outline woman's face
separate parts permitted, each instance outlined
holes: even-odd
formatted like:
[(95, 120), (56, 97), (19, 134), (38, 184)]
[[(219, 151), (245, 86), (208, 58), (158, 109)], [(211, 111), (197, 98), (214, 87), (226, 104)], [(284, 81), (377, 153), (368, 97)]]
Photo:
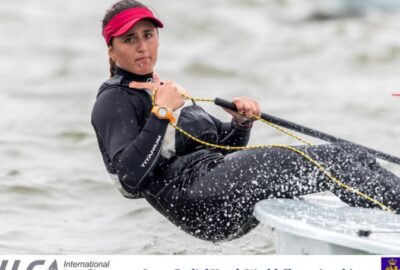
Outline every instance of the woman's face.
[(146, 20), (142, 20), (137, 23), (125, 34), (123, 36), (115, 37), (112, 41), (108, 51), (110, 58), (114, 60), (117, 66), (123, 69), (139, 75), (144, 75), (150, 73), (152, 73), (157, 60), (159, 43), (158, 31), (152, 22)]

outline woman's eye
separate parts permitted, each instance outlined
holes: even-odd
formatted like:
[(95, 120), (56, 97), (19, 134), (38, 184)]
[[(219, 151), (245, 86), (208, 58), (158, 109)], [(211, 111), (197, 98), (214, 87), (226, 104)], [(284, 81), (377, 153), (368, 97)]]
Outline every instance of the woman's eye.
[(130, 38), (125, 39), (125, 41), (123, 42), (128, 43), (132, 43), (136, 40), (132, 37)]
[(153, 35), (152, 33), (146, 33), (145, 36), (146, 39), (150, 39)]

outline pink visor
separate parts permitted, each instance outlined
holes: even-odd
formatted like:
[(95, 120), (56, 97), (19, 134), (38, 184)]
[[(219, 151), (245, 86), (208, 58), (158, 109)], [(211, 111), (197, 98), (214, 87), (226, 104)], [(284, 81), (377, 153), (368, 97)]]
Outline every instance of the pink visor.
[(108, 45), (113, 36), (114, 37), (120, 36), (124, 34), (136, 24), (139, 20), (147, 19), (154, 23), (156, 27), (162, 28), (163, 26), (162, 22), (156, 18), (150, 10), (146, 8), (141, 8), (135, 7), (137, 8), (132, 8), (124, 10), (116, 15), (107, 23), (102, 32), (103, 37)]

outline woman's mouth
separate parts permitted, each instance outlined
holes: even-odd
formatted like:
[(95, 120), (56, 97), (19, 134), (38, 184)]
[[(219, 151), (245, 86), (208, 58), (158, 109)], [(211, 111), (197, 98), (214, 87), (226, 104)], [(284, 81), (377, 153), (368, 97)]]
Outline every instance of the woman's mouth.
[(135, 61), (139, 66), (143, 67), (143, 66), (151, 64), (150, 58), (148, 57), (142, 57), (135, 60)]

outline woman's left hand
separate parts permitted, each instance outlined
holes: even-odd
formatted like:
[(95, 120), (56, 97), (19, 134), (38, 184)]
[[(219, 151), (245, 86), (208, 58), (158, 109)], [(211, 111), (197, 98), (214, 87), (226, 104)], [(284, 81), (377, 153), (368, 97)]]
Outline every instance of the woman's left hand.
[(237, 112), (227, 109), (223, 109), (226, 111), (231, 114), (236, 122), (240, 124), (247, 124), (251, 121), (254, 121), (254, 116), (260, 117), (261, 115), (261, 110), (259, 105), (256, 101), (246, 97), (235, 97), (232, 101), (236, 107), (237, 108)]

